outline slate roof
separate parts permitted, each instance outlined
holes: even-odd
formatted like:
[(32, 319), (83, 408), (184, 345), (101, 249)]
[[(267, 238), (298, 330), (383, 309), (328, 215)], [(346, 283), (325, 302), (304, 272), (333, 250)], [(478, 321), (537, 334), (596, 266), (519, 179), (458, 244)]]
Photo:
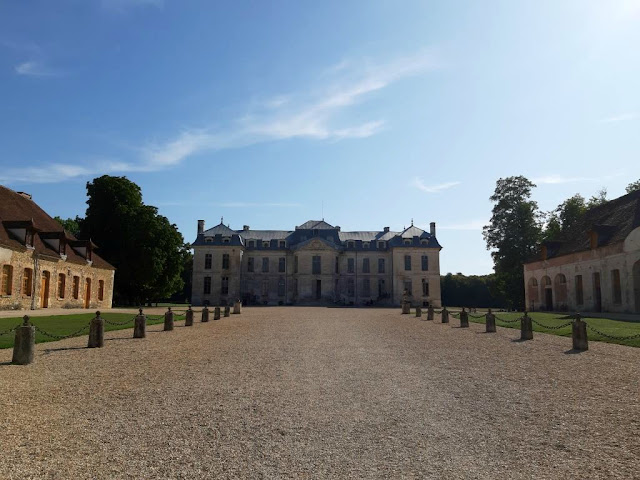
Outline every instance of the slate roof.
[(295, 228), (298, 229), (306, 230), (321, 229), (334, 229), (337, 228), (329, 224), (323, 220), (310, 220)]
[[(86, 259), (72, 248), (69, 244), (79, 241), (70, 233), (65, 231), (61, 225), (44, 211), (32, 200), (0, 184), (0, 245), (14, 250), (23, 251), (28, 250), (23, 242), (15, 238), (8, 230), (14, 222), (29, 223), (36, 231), (33, 241), (33, 246), (36, 253), (57, 259), (61, 258), (58, 252), (49, 246), (42, 238), (56, 236), (50, 234), (57, 234), (66, 239), (68, 244), (66, 250), (67, 262), (83, 265), (87, 265)], [(116, 269), (94, 252), (92, 252), (92, 267), (113, 270)]]

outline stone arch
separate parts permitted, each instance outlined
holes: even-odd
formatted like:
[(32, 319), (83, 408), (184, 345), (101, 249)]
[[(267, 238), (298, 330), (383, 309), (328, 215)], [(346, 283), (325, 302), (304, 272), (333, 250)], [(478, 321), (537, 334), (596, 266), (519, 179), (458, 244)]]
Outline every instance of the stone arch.
[(640, 314), (640, 259), (633, 266), (633, 278), (635, 305), (635, 312)]
[(557, 309), (567, 309), (567, 284), (566, 275), (560, 273), (555, 276), (554, 283), (554, 294), (556, 306)]
[(546, 310), (553, 310), (553, 292), (552, 283), (550, 277), (545, 275), (541, 280), (540, 285), (540, 295), (542, 308)]

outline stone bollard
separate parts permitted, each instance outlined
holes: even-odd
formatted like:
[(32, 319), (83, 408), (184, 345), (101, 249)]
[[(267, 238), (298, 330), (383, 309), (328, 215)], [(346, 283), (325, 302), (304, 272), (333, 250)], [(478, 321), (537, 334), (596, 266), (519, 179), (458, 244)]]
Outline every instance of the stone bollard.
[(35, 339), (35, 327), (29, 324), (29, 317), (25, 315), (23, 319), (24, 324), (16, 328), (15, 333), (15, 338), (12, 361), (13, 364), (24, 365), (30, 364), (34, 361)]
[(207, 306), (205, 305), (202, 311), (201, 318), (201, 322), (205, 323), (208, 322), (209, 322), (209, 310)]
[(189, 305), (188, 309), (185, 314), (185, 326), (193, 326), (194, 315), (194, 311), (192, 309), (191, 305)]
[(580, 315), (578, 313), (572, 325), (572, 336), (573, 350), (584, 351), (588, 350), (587, 324), (582, 320)]
[(133, 338), (146, 338), (146, 317), (143, 313), (143, 309), (141, 307), (139, 310), (139, 315), (136, 316), (134, 322), (134, 333)]
[(242, 304), (240, 300), (238, 300), (234, 303), (233, 314), (241, 314), (241, 308)]
[(428, 308), (427, 315), (427, 320), (434, 320), (434, 310), (433, 306), (430, 305)]
[(91, 320), (90, 325), (89, 335), (88, 342), (88, 348), (100, 348), (104, 346), (104, 320), (100, 316), (100, 311), (96, 311), (96, 316)]
[(214, 310), (214, 320), (220, 320), (221, 316), (221, 310), (219, 306), (216, 306)]
[(418, 318), (422, 316), (422, 313), (421, 306), (417, 306), (415, 310), (416, 310), (415, 316)]
[(469, 325), (468, 314), (463, 306), (462, 312), (461, 310), (460, 315), (460, 328), (469, 328)]
[(174, 328), (174, 314), (171, 310), (171, 307), (168, 307), (168, 311), (165, 313), (164, 320), (164, 331), (172, 331)]
[(492, 312), (491, 309), (488, 309), (488, 313), (485, 315), (486, 319), (486, 333), (495, 333), (496, 331), (496, 320), (495, 316)]
[(228, 304), (224, 309), (224, 317), (229, 317), (230, 315), (230, 307)]
[(403, 302), (402, 305), (402, 314), (409, 314), (410, 312), (410, 303), (408, 302)]
[(529, 317), (527, 312), (525, 311), (524, 315), (521, 319), (521, 341), (533, 339), (533, 331), (531, 318)]
[(441, 323), (449, 323), (449, 311), (445, 308), (447, 307), (443, 307), (442, 313), (441, 316)]

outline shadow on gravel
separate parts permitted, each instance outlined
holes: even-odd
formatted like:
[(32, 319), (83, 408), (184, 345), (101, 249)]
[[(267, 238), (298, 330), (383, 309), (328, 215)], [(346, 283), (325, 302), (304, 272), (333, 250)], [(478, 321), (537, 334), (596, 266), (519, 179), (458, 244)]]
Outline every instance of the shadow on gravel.
[(0, 362), (0, 366), (12, 365), (12, 362), (8, 361), (6, 362)]
[(62, 347), (58, 348), (49, 348), (44, 350), (44, 355), (46, 355), (60, 351), (80, 350), (84, 350), (88, 348), (86, 347)]
[(588, 350), (582, 350), (570, 349), (564, 352), (565, 355), (576, 354), (580, 354), (585, 352)]
[(132, 337), (116, 337), (114, 338), (105, 338), (104, 340), (105, 342), (110, 341), (115, 341), (130, 340), (134, 338)]
[(512, 341), (510, 342), (515, 343), (524, 343), (532, 340), (523, 340), (519, 338), (515, 338), (510, 340)]

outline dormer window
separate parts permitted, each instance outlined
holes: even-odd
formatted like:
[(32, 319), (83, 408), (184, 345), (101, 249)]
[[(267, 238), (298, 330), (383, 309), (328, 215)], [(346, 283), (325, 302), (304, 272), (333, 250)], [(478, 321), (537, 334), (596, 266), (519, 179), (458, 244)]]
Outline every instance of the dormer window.
[(262, 245), (264, 249), (265, 248), (269, 248), (270, 244), (268, 241), (263, 241)]
[(405, 239), (404, 241), (404, 245), (411, 245), (412, 243), (410, 239)]
[(427, 246), (428, 244), (427, 240), (421, 240), (421, 245), (423, 246)]
[(348, 248), (354, 248), (354, 244), (355, 245), (353, 241), (349, 241), (348, 244)]
[(229, 244), (231, 239), (229, 238), (231, 237), (224, 237), (223, 239), (223, 243), (225, 244)]
[(31, 230), (27, 229), (26, 231), (25, 238), (25, 246), (29, 247), (33, 247), (34, 236), (34, 232)]
[(363, 242), (363, 248), (365, 249), (369, 249), (370, 247), (370, 243), (368, 242)]
[(286, 246), (286, 242), (283, 240), (282, 239), (279, 243), (280, 248), (285, 248)]
[(378, 248), (385, 248), (385, 241), (378, 241)]
[(206, 237), (205, 239), (205, 243), (211, 243), (213, 242), (213, 238), (211, 237)]
[(255, 242), (254, 240), (250, 240), (248, 243), (248, 247), (250, 248), (254, 248), (255, 246)]

